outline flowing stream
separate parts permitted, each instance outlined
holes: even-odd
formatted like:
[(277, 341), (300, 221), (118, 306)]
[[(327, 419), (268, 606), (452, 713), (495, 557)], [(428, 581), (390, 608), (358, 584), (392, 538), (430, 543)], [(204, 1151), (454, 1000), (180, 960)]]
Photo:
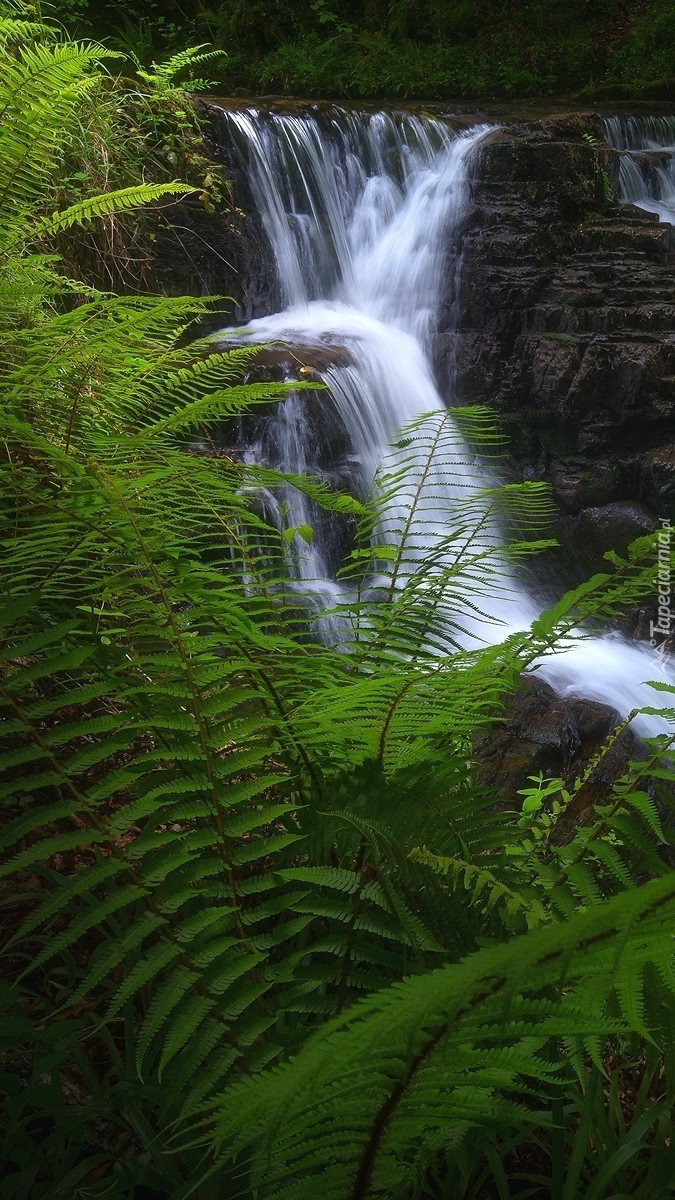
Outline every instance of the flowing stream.
[[(468, 207), (470, 170), (487, 125), (459, 134), (434, 118), (405, 114), (323, 112), (288, 115), (222, 109), (221, 115), (242, 162), (276, 266), (284, 310), (249, 323), (235, 337), (255, 343), (283, 342), (295, 360), (311, 364), (330, 390), (320, 394), (321, 417), (335, 428), (321, 428), (300, 391), (288, 398), (248, 447), (249, 458), (284, 470), (346, 481), (358, 495), (366, 491), (400, 427), (425, 414), (441, 414), (454, 397), (439, 394), (433, 368), (441, 310), (446, 340), (455, 335), (455, 310), (461, 266), (461, 226)], [(613, 635), (580, 638), (538, 665), (538, 673), (562, 694), (585, 696), (606, 703), (625, 716), (633, 708), (654, 703), (655, 694), (644, 682), (659, 675), (651, 654)], [(335, 577), (337, 551), (329, 523), (318, 521), (301, 494), (289, 488), (282, 517), (290, 527), (315, 526), (311, 541), (294, 538), (296, 587), (312, 595), (324, 614), (317, 622), (321, 635), (340, 643), (340, 618), (331, 617), (331, 605), (350, 597)], [(426, 477), (422, 511), (437, 534), (460, 526), (466, 492), (492, 483), (488, 469), (456, 438), (450, 458), (447, 453)], [(467, 612), (460, 621), (462, 645), (501, 640), (515, 629), (526, 629), (538, 614), (537, 604), (509, 572), (480, 596), (480, 618)], [(385, 542), (400, 525), (395, 509), (385, 516), (375, 535)], [(427, 552), (429, 543), (412, 537), (405, 547), (412, 566)], [(641, 715), (634, 726), (645, 734), (664, 730), (661, 720)], [(489, 548), (501, 534), (488, 519), (479, 534)], [(336, 444), (335, 461), (326, 467), (327, 445)]]
[(675, 116), (633, 116), (619, 115), (605, 119), (605, 134), (608, 144), (619, 153), (618, 181), (621, 202), (635, 205), (658, 216), (660, 221), (675, 225)]

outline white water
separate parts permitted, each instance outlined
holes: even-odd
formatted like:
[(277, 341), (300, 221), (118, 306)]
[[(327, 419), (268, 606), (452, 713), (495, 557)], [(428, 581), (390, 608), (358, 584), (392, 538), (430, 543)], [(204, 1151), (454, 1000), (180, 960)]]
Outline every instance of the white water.
[(657, 215), (662, 222), (675, 224), (675, 117), (642, 116), (614, 116), (605, 120), (605, 133), (608, 144), (619, 153), (619, 189), (621, 202), (633, 204)]
[[(262, 115), (252, 110), (225, 115), (242, 150), (253, 193), (273, 252), (286, 308), (281, 312), (252, 322), (237, 335), (255, 343), (281, 341), (297, 349), (297, 356), (311, 365), (312, 351), (335, 356), (335, 363), (319, 370), (331, 393), (319, 402), (341, 429), (342, 467), (358, 493), (364, 493), (400, 427), (428, 412), (441, 414), (453, 397), (438, 394), (432, 367), (439, 314), (445, 302), (445, 323), (452, 325), (461, 259), (456, 236), (467, 207), (469, 162), (487, 127), (459, 136), (437, 120), (406, 115), (349, 115), (334, 109), (332, 117)], [(655, 703), (655, 694), (644, 682), (658, 675), (652, 656), (614, 636), (581, 639), (538, 665), (538, 672), (563, 695), (581, 695), (606, 703), (625, 716), (634, 708)], [(429, 535), (465, 532), (467, 497), (493, 480), (457, 437), (425, 481), (420, 517), (427, 525), (427, 536), (407, 533), (406, 550), (411, 572), (430, 549)], [(500, 641), (512, 631), (527, 629), (539, 612), (533, 600), (503, 567), (482, 588), (473, 574), (480, 612), (457, 614), (447, 645)], [(281, 406), (270, 428), (248, 453), (283, 470), (317, 475), (316, 431), (299, 393)], [(316, 537), (296, 551), (297, 587), (310, 590), (323, 606), (350, 598), (331, 573), (329, 538)], [(375, 536), (389, 540), (404, 528), (406, 493), (387, 512)], [(291, 527), (314, 524), (304, 497), (289, 489), (285, 519)], [(492, 551), (500, 533), (489, 519), (481, 527), (479, 548)], [(640, 715), (634, 727), (645, 734), (663, 731), (663, 721)], [(321, 632), (340, 641), (341, 618), (323, 617)], [(413, 470), (407, 494), (419, 482)]]

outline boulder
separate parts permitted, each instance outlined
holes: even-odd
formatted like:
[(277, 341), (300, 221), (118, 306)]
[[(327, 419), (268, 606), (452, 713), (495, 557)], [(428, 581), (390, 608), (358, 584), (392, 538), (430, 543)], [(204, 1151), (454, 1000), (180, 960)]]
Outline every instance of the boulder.
[[(523, 803), (518, 790), (531, 786), (530, 777), (541, 773), (545, 779), (560, 777), (571, 787), (598, 754), (609, 735), (619, 723), (618, 713), (603, 704), (582, 698), (562, 698), (548, 685), (528, 675), (508, 705), (503, 719), (479, 745), (477, 755), (480, 765), (479, 782), (496, 793), (501, 802), (518, 807)], [(641, 743), (628, 728), (622, 732), (611, 749), (607, 750), (589, 772), (575, 804), (576, 819), (582, 819), (586, 806), (610, 794), (613, 783), (625, 772), (630, 761), (645, 754)]]
[(569, 542), (586, 561), (597, 562), (609, 550), (624, 551), (632, 541), (655, 531), (659, 525), (656, 516), (643, 506), (632, 501), (619, 501), (599, 506), (582, 509), (573, 525)]

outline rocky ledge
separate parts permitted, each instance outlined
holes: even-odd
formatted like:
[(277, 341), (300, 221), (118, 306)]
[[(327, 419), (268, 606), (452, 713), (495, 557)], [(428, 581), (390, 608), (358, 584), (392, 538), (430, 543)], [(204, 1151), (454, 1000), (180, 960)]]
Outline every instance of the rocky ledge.
[(583, 112), (501, 127), (484, 143), (472, 186), (473, 206), (467, 223), (459, 305), (460, 329), (451, 355), (462, 402), (493, 405), (508, 432), (515, 471), (524, 477), (549, 480), (560, 508), (558, 537), (593, 565), (606, 549), (623, 547), (633, 538), (656, 528), (660, 519), (675, 519), (675, 296), (673, 292), (675, 229), (636, 207), (618, 204), (607, 194), (615, 172), (614, 154), (604, 142), (602, 121), (596, 113)]
[(620, 722), (619, 715), (606, 705), (588, 699), (560, 697), (543, 681), (528, 675), (508, 705), (502, 721), (477, 745), (480, 782), (510, 805), (520, 805), (519, 791), (528, 786), (533, 776), (541, 775), (544, 779), (561, 777), (569, 788), (573, 788), (576, 779), (585, 778), (575, 802), (574, 819), (583, 819), (585, 805), (611, 793), (612, 786), (627, 771), (630, 761), (646, 756), (644, 747), (629, 728), (622, 730), (612, 745), (608, 745), (609, 736)]

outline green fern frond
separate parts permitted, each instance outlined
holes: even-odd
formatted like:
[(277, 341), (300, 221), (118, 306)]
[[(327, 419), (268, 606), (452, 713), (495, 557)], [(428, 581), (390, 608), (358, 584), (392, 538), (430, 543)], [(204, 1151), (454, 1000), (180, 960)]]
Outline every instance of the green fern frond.
[[(673, 881), (659, 880), (576, 916), (562, 926), (532, 931), (503, 946), (482, 950), (462, 963), (395, 986), (358, 1005), (347, 1016), (333, 1022), (312, 1039), (294, 1062), (229, 1091), (219, 1100), (216, 1140), (220, 1155), (252, 1153), (252, 1185), (266, 1198), (310, 1186), (320, 1170), (322, 1192), (336, 1200), (381, 1195), (403, 1198), (460, 1120), (489, 1128), (492, 1106), (528, 1080), (554, 1080), (561, 1067), (546, 1060), (545, 1047), (550, 1039), (644, 1027), (640, 999), (643, 985), (642, 964), (658, 961), (669, 945), (668, 925), (675, 908)], [(575, 984), (595, 981), (595, 1004), (579, 1008)], [(600, 997), (607, 1001), (616, 993), (622, 1016), (603, 1016)], [(555, 988), (556, 1001), (531, 1001), (548, 986)], [(505, 1029), (513, 1039), (513, 1049), (502, 1048)], [(325, 1163), (333, 1164), (327, 1179)]]
[(103, 58), (114, 58), (119, 56), (98, 46), (53, 43), (24, 47), (15, 57), (3, 55), (3, 77), (0, 89), (0, 201), (5, 212), (2, 241), (15, 240), (32, 215), (31, 206), (43, 202), (43, 192), (48, 194), (61, 151), (76, 120), (76, 100), (94, 85), (94, 75), (86, 73)]
[(19, 16), (7, 16), (3, 14), (0, 17), (0, 45), (23, 45), (28, 42), (38, 39), (49, 39), (54, 33), (53, 29), (45, 23), (24, 19)]
[(51, 217), (43, 219), (35, 228), (36, 235), (49, 235), (88, 221), (151, 203), (166, 196), (184, 196), (195, 193), (197, 189), (191, 188), (179, 181), (162, 184), (145, 184), (124, 188), (94, 196), (90, 196), (62, 211), (53, 213)]
[(483, 869), (480, 865), (447, 856), (433, 854), (423, 847), (413, 849), (409, 856), (413, 862), (417, 862), (444, 876), (452, 875), (454, 886), (462, 885), (464, 889), (471, 892), (474, 897), (484, 908), (487, 913), (496, 906), (504, 910), (507, 921), (517, 916), (524, 916), (529, 928), (534, 928), (550, 919), (544, 906), (538, 898), (519, 894), (488, 870)]
[[(175, 81), (178, 75), (186, 69), (227, 56), (225, 50), (206, 50), (207, 42), (178, 52), (159, 64), (152, 63), (153, 70), (147, 72), (137, 66), (137, 73), (143, 81), (160, 94), (171, 92), (176, 86)], [(191, 77), (180, 86), (194, 92), (209, 87), (208, 83)]]

